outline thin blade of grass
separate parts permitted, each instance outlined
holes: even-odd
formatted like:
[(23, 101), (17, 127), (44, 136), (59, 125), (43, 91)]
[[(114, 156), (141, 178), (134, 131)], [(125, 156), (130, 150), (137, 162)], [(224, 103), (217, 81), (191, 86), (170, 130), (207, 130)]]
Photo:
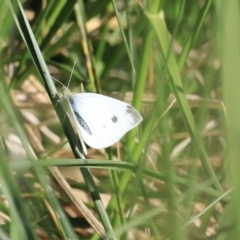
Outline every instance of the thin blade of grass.
[[(60, 104), (59, 105), (60, 100), (57, 93), (56, 89), (40, 50), (34, 36), (30, 26), (26, 18), (23, 10), (20, 3), (18, 1), (18, 6), (20, 11), (18, 16), (16, 15), (14, 10), (12, 7), (10, 2), (6, 0), (14, 18), (15, 22), (26, 45), (38, 70), (38, 71), (44, 82), (47, 91), (60, 120), (64, 119), (63, 123), (63, 127), (66, 135), (69, 141), (73, 151), (76, 157), (83, 157), (80, 153), (79, 149), (81, 149), (75, 135), (70, 123), (67, 117), (63, 117), (66, 115), (63, 110)], [(106, 230), (108, 236), (109, 236), (113, 239), (115, 239), (110, 222), (108, 218), (105, 210), (102, 203), (101, 199), (89, 170), (85, 168), (81, 170), (94, 202)], [(51, 202), (56, 206), (56, 202), (54, 197)], [(65, 225), (66, 229), (68, 229), (68, 225)], [(73, 232), (70, 232), (71, 235), (74, 235)], [(64, 225), (67, 222), (63, 222)], [(48, 197), (53, 197), (52, 195)]]
[[(170, 52), (169, 56), (168, 67), (169, 73), (171, 77), (170, 79), (170, 83), (175, 95), (184, 120), (194, 145), (196, 149), (196, 153), (198, 154), (201, 161), (206, 171), (210, 177), (214, 179), (214, 185), (217, 190), (222, 191), (222, 188), (220, 183), (208, 160), (207, 154), (206, 152), (199, 133), (196, 127), (192, 113), (188, 103), (186, 99), (178, 69), (176, 62), (172, 53)], [(160, 45), (165, 58), (166, 59), (169, 48), (169, 41), (167, 29), (165, 23), (163, 16), (158, 14), (154, 15), (149, 13), (145, 11), (145, 13), (149, 20), (152, 25), (153, 29), (154, 29)]]
[(115, 0), (111, 0), (113, 5), (114, 10), (118, 21), (119, 29), (120, 29), (124, 44), (125, 44), (125, 46), (127, 53), (132, 69), (132, 70), (135, 75), (135, 69), (133, 61), (131, 52), (129, 48), (126, 36), (121, 22), (120, 17), (118, 10), (117, 5)]

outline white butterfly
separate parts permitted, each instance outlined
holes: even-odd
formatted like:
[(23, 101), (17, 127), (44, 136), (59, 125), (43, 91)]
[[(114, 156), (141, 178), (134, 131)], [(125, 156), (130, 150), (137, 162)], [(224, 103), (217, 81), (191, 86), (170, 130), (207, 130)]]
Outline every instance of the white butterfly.
[(99, 149), (109, 147), (117, 142), (129, 131), (138, 125), (142, 121), (142, 117), (136, 109), (130, 105), (118, 100), (100, 94), (92, 93), (86, 93), (72, 94), (68, 88), (76, 62), (75, 60), (67, 87), (62, 84), (58, 79), (54, 79), (63, 86), (63, 97), (61, 98), (63, 107), (67, 113), (73, 126), (78, 133), (81, 145), (85, 154), (87, 154), (87, 149), (84, 142), (92, 148)]
[(138, 111), (130, 105), (124, 102), (103, 95), (92, 93), (87, 93), (71, 94), (70, 90), (66, 87), (64, 87), (63, 92), (62, 102), (64, 107), (72, 121), (71, 121), (74, 126), (78, 132), (80, 140), (84, 153), (87, 154), (87, 150), (84, 142), (91, 147), (97, 149), (105, 148), (110, 146), (119, 141), (127, 132), (135, 127), (142, 121), (142, 117)]

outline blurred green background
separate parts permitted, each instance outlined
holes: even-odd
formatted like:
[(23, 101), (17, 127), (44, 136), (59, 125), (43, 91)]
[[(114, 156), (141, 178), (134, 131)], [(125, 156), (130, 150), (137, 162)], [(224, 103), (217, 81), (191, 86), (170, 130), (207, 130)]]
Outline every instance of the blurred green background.
[[(0, 134), (1, 138), (0, 159), (0, 239), (179, 239), (212, 239), (221, 240), (240, 239), (240, 228), (238, 220), (240, 216), (239, 162), (240, 120), (239, 108), (240, 98), (240, 70), (239, 1), (188, 1), (182, 0), (164, 1), (154, 0), (150, 1), (86, 0), (32, 1), (0, 0), (0, 75)], [(76, 59), (76, 63), (69, 87), (73, 93), (85, 91), (104, 94), (132, 104), (143, 115), (143, 122), (123, 138), (121, 142), (105, 150), (89, 149), (85, 161), (74, 147), (79, 145), (59, 105), (59, 97), (62, 93), (62, 86), (54, 78), (67, 86)]]

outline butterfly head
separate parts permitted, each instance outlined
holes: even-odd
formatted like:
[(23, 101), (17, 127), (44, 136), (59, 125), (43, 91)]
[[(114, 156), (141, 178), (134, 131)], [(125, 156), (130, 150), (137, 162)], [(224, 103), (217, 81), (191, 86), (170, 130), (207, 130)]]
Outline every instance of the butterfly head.
[(68, 90), (70, 89), (64, 86), (63, 89), (63, 97), (67, 97), (67, 98), (71, 96), (72, 96), (72, 94), (70, 90)]

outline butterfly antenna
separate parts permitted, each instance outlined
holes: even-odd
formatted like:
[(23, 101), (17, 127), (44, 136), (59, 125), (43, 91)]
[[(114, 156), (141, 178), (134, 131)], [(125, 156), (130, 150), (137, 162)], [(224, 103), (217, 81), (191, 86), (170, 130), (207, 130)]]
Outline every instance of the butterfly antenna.
[(76, 59), (73, 66), (70, 77), (68, 83), (67, 88), (69, 88), (69, 86), (73, 73), (77, 60), (78, 59)]
[[(67, 87), (64, 85), (58, 80), (52, 76), (51, 77), (52, 79), (59, 83), (65, 88)], [(47, 74), (45, 72), (42, 73)]]
[(52, 76), (51, 77), (52, 79), (59, 83), (65, 88), (66, 88), (66, 86), (58, 80)]

